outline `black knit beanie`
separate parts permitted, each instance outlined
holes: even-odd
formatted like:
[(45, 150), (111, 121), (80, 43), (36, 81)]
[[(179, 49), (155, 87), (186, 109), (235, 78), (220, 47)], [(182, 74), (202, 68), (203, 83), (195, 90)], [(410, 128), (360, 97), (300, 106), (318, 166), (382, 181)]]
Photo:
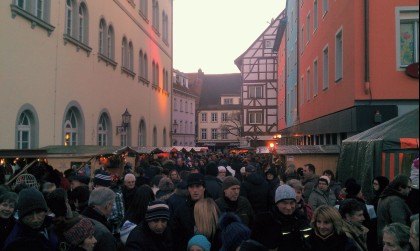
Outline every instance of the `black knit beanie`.
[(48, 209), (45, 199), (40, 191), (33, 188), (26, 188), (28, 189), (23, 189), (19, 194), (17, 206), (18, 214), (20, 219), (27, 215), (36, 210), (43, 210), (47, 213)]

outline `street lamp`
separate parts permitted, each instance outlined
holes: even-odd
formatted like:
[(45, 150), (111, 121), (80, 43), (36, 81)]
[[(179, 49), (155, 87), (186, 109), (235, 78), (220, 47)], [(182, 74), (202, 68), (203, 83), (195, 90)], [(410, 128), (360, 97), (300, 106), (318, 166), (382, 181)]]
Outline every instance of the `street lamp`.
[(116, 127), (117, 131), (117, 136), (120, 132), (121, 133), (127, 129), (130, 123), (131, 118), (131, 114), (129, 113), (127, 107), (125, 111), (122, 115), (122, 119), (121, 126), (118, 126)]

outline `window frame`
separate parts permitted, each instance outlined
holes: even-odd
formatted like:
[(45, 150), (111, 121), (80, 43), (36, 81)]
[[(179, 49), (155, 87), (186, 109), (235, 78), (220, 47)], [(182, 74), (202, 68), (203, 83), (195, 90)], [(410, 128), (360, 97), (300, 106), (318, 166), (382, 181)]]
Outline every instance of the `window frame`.
[[(262, 85), (252, 85), (248, 86), (248, 98), (257, 99), (265, 98), (264, 97), (264, 89)], [(260, 89), (260, 96), (256, 95), (258, 94), (258, 89)]]
[[(252, 125), (256, 125), (263, 124), (264, 119), (263, 118), (263, 112), (261, 111), (249, 111), (248, 114), (248, 124)], [(260, 119), (262, 121), (257, 121)]]
[[(419, 62), (419, 42), (420, 38), (419, 29), (420, 24), (419, 23), (419, 6), (409, 6), (405, 7), (395, 7), (395, 16), (396, 38), (396, 71), (404, 71), (407, 66), (415, 62)], [(413, 40), (413, 44), (412, 48), (414, 49), (413, 61), (409, 64), (402, 64), (401, 60), (402, 54), (401, 50), (402, 44), (401, 40), (403, 39), (401, 36), (401, 28), (402, 24), (412, 24), (414, 25), (413, 30), (418, 32), (416, 33), (414, 32)], [(408, 50), (411, 52), (411, 48)]]
[(344, 58), (344, 52), (343, 29), (341, 26), (340, 29), (336, 32), (335, 37), (335, 82), (337, 83), (341, 80), (343, 79), (344, 67), (343, 68)]

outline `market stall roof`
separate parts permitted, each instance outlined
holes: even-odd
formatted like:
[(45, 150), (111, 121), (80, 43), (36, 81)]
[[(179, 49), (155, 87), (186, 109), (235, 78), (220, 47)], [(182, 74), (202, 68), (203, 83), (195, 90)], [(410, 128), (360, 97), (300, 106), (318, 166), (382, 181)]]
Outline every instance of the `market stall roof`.
[(138, 152), (132, 148), (127, 146), (126, 147), (116, 146), (107, 146), (85, 145), (73, 146), (53, 145), (52, 145), (41, 148), (41, 149), (46, 151), (48, 157), (59, 157), (63, 156), (72, 157), (94, 156), (99, 155), (115, 154), (116, 155), (124, 153), (138, 154)]
[(37, 150), (31, 149), (27, 149), (23, 150), (17, 149), (0, 149), (0, 158), (18, 158), (16, 157), (23, 158), (43, 158), (47, 156), (47, 152), (46, 150), (42, 150), (36, 149)]

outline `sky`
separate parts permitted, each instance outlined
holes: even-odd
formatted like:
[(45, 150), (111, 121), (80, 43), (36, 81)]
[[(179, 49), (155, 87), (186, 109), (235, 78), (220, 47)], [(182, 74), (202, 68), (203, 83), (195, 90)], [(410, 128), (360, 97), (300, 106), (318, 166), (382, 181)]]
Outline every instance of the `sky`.
[(272, 18), (276, 18), (284, 9), (286, 4), (286, 0), (173, 0), (173, 64), (174, 68), (185, 73), (192, 73), (197, 72), (199, 68), (206, 74), (240, 73), (233, 61), (249, 48), (268, 26)]

